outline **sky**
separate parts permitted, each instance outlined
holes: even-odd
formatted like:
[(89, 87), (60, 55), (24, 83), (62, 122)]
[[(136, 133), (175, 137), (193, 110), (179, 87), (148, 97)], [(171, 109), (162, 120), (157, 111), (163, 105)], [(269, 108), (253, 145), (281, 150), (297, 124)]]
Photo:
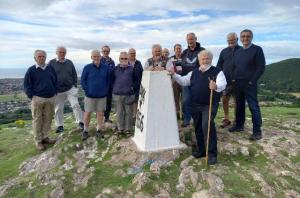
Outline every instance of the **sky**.
[(169, 49), (172, 55), (174, 43), (181, 43), (184, 49), (187, 47), (186, 40), (186, 33), (194, 32), (202, 46), (214, 53), (213, 64), (217, 62), (220, 51), (227, 46), (226, 35), (230, 32), (240, 33), (244, 29), (251, 29), (254, 34), (253, 43), (261, 46), (265, 54), (267, 64), (290, 58), (300, 57), (300, 0), (285, 1), (281, 0), (253, 0), (249, 1), (235, 0), (205, 0), (162, 0), (150, 0), (146, 1), (140, 0), (109, 0), (104, 1), (76, 0), (0, 0), (0, 68), (27, 68), (34, 64), (33, 53), (35, 49), (44, 49), (47, 53), (47, 62), (55, 57), (56, 46), (62, 45), (67, 47), (67, 58), (73, 61), (77, 69), (91, 62), (90, 53), (92, 49), (100, 49), (104, 45), (109, 45), (111, 49), (111, 56), (118, 64), (118, 56), (121, 51), (126, 51), (130, 48), (135, 48), (137, 52), (137, 58), (144, 63), (151, 55), (151, 46), (157, 43)]

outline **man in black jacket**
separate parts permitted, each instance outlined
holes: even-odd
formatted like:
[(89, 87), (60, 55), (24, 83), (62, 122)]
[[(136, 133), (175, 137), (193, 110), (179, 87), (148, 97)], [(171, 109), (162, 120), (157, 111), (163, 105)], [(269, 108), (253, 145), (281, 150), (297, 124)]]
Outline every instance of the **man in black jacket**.
[[(185, 75), (187, 74), (194, 69), (199, 67), (198, 56), (199, 52), (205, 49), (206, 48), (201, 47), (197, 40), (195, 33), (188, 33), (186, 37), (188, 46), (188, 48), (183, 51), (182, 54), (182, 71), (181, 75)], [(191, 107), (190, 90), (189, 86), (183, 86), (182, 89), (183, 105), (182, 103), (183, 113), (183, 120), (182, 127), (186, 127), (189, 126), (191, 118)]]
[(234, 62), (234, 69), (232, 81), (236, 84), (236, 102), (237, 106), (236, 113), (236, 125), (229, 129), (230, 132), (240, 131), (244, 131), (245, 113), (245, 100), (247, 100), (248, 105), (252, 115), (253, 130), (253, 134), (248, 138), (253, 141), (258, 140), (262, 138), (262, 133), (261, 129), (262, 121), (261, 113), (257, 97), (257, 82), (258, 80), (264, 72), (265, 68), (265, 59), (262, 47), (252, 44), (253, 34), (251, 30), (245, 29), (240, 34), (240, 39), (243, 45), (243, 47), (238, 50), (235, 55)]
[[(222, 92), (222, 99), (224, 114), (224, 118), (221, 125), (221, 128), (225, 128), (231, 124), (231, 122), (229, 119), (229, 105), (230, 95), (234, 96), (234, 86), (233, 86), (231, 78), (233, 74), (233, 62), (234, 56), (236, 52), (239, 48), (241, 48), (238, 44), (238, 38), (236, 33), (232, 32), (227, 35), (227, 37), (228, 47), (225, 48), (221, 51), (217, 65), (217, 67), (221, 68), (223, 71), (225, 75), (227, 83), (226, 89)], [(235, 106), (234, 109), (236, 109)]]

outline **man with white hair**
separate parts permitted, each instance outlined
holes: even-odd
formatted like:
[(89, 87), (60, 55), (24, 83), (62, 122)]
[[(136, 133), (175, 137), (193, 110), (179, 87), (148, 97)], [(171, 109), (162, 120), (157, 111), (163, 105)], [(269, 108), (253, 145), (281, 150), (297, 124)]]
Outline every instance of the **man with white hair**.
[(144, 70), (153, 71), (162, 71), (166, 69), (166, 66), (168, 59), (164, 58), (162, 55), (162, 49), (161, 45), (157, 44), (154, 44), (152, 47), (152, 58), (147, 59), (147, 60), (144, 66)]
[(83, 129), (83, 120), (82, 116), (83, 113), (79, 104), (78, 99), (78, 92), (77, 83), (78, 79), (76, 70), (72, 61), (65, 58), (67, 51), (64, 46), (58, 46), (56, 49), (57, 58), (53, 59), (49, 62), (49, 66), (53, 67), (57, 75), (58, 81), (58, 93), (55, 102), (55, 123), (57, 128), (55, 132), (59, 133), (64, 131), (63, 121), (64, 119), (64, 105), (67, 98), (73, 110), (76, 122), (79, 126), (82, 131)]
[(212, 105), (210, 134), (208, 152), (208, 164), (212, 165), (217, 162), (217, 135), (215, 126), (214, 119), (217, 113), (219, 98), (220, 100), (220, 92), (224, 90), (226, 86), (226, 79), (223, 72), (218, 68), (211, 65), (213, 56), (211, 52), (207, 50), (203, 50), (198, 54), (198, 58), (200, 67), (196, 68), (185, 76), (181, 76), (175, 73), (173, 69), (170, 69), (170, 73), (172, 74), (174, 79), (182, 86), (190, 86), (191, 94), (192, 111), (192, 115), (194, 122), (195, 132), (197, 141), (198, 151), (199, 152), (193, 151), (192, 154), (195, 158), (206, 157), (206, 144), (208, 128), (209, 107), (210, 101), (210, 91), (213, 91)]
[(106, 108), (106, 98), (109, 92), (110, 80), (110, 73), (111, 71), (108, 65), (104, 63), (103, 59), (101, 58), (99, 50), (92, 50), (91, 55), (92, 63), (86, 65), (83, 70), (81, 77), (81, 84), (83, 89), (85, 93), (84, 106), (85, 111), (84, 114), (84, 129), (82, 133), (82, 141), (88, 139), (89, 135), (89, 126), (91, 114), (92, 112), (96, 112), (97, 125), (96, 130), (96, 134), (97, 138), (103, 138), (103, 132), (102, 134), (103, 126), (103, 122), (104, 112)]
[[(230, 96), (234, 96), (234, 87), (231, 78), (233, 75), (233, 66), (234, 56), (237, 50), (241, 48), (242, 47), (238, 45), (238, 38), (236, 33), (232, 32), (227, 35), (227, 39), (228, 47), (227, 47), (221, 51), (217, 65), (217, 67), (220, 67), (224, 73), (226, 78), (227, 84), (226, 88), (222, 93), (222, 99), (224, 114), (224, 118), (221, 125), (221, 128), (225, 128), (231, 124), (231, 122), (229, 118), (229, 104)], [(237, 105), (234, 105), (234, 112), (236, 108), (235, 106)]]
[(58, 90), (57, 81), (57, 77), (55, 72), (53, 68), (48, 66), (45, 64), (46, 58), (46, 52), (43, 50), (36, 50), (34, 53), (34, 57), (36, 64), (30, 67), (27, 71), (24, 78), (24, 90), (26, 94), (31, 100), (31, 104), (32, 116), (33, 120), (32, 122), (34, 138), (35, 140), (37, 149), (42, 151), (46, 149), (45, 144), (54, 144), (56, 140), (51, 140), (48, 136), (48, 134), (51, 129), (51, 125), (54, 113), (54, 106), (55, 96)]
[(134, 71), (137, 75), (136, 81), (137, 85), (137, 88), (135, 94), (135, 101), (132, 106), (133, 106), (133, 114), (132, 112), (133, 118), (134, 123), (135, 121), (137, 110), (137, 103), (139, 98), (139, 94), (142, 77), (143, 69), (143, 67), (140, 61), (136, 59), (136, 50), (134, 48), (130, 48), (128, 52), (128, 61), (131, 66), (133, 66), (133, 69)]
[[(182, 75), (186, 75), (187, 74), (194, 69), (199, 67), (198, 56), (197, 56), (199, 52), (205, 49), (206, 48), (201, 47), (200, 43), (196, 41), (198, 40), (194, 32), (187, 34), (186, 39), (188, 46), (188, 48), (183, 51), (182, 54)], [(190, 89), (188, 86), (184, 86), (183, 88), (182, 86), (182, 95), (183, 99), (182, 100), (183, 116), (183, 120), (182, 127), (186, 127), (190, 125), (191, 115), (191, 104), (190, 93)]]
[(162, 51), (162, 55), (165, 59), (169, 59), (170, 52), (169, 51), (167, 48), (164, 48)]

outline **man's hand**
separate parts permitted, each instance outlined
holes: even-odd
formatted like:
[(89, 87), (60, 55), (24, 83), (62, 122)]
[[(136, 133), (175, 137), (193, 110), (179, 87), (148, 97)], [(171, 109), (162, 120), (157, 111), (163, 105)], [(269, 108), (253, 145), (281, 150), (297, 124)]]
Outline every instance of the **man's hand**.
[(216, 82), (212, 80), (210, 80), (209, 87), (209, 89), (214, 90), (218, 89), (217, 88)]
[(154, 67), (154, 71), (161, 71), (165, 70), (164, 67), (158, 66), (156, 67)]
[(168, 72), (170, 76), (171, 74), (171, 76), (175, 74), (175, 72), (174, 67), (169, 67), (171, 68), (167, 69)]

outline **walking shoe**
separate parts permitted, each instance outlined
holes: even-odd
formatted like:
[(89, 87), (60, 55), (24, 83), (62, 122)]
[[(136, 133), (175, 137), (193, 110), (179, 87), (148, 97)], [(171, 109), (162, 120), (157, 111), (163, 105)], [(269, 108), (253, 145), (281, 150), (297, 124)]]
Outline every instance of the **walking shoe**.
[(103, 138), (104, 138), (104, 136), (101, 130), (97, 130), (96, 133), (96, 137), (100, 139)]
[(83, 122), (79, 122), (79, 124), (78, 125), (81, 130), (84, 130), (84, 123)]
[(233, 126), (227, 130), (230, 132), (239, 132), (244, 131), (244, 128), (242, 127)]
[(182, 123), (181, 126), (182, 127), (184, 128), (189, 126), (191, 124), (187, 123)]
[(206, 154), (204, 153), (200, 153), (196, 151), (194, 151), (193, 150), (192, 155), (194, 158), (199, 158), (206, 157)]
[(262, 135), (260, 134), (252, 134), (249, 138), (250, 141), (254, 141), (262, 139)]
[(208, 165), (215, 165), (217, 162), (217, 157), (208, 157)]
[(114, 122), (109, 119), (105, 119), (105, 123), (112, 123)]
[(223, 123), (219, 126), (222, 128), (224, 128), (230, 125), (231, 123), (231, 121), (227, 119), (225, 119), (221, 122)]
[(62, 133), (64, 131), (64, 127), (62, 126), (58, 126), (56, 130), (56, 133)]
[(44, 151), (46, 149), (45, 145), (41, 142), (39, 142), (36, 144), (36, 148), (40, 151)]
[(84, 141), (88, 139), (89, 137), (89, 135), (87, 131), (83, 131), (82, 134), (82, 138), (81, 136), (82, 141)]
[(44, 144), (55, 144), (56, 142), (56, 140), (52, 140), (48, 137), (42, 140), (43, 145)]

